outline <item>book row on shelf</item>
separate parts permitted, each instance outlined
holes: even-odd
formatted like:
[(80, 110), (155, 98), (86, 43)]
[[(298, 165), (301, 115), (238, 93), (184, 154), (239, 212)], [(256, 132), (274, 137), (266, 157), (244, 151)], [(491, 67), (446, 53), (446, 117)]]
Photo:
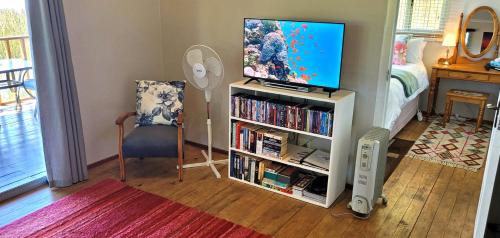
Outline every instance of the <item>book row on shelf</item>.
[(320, 203), (326, 203), (326, 196), (328, 176), (324, 175), (320, 175), (307, 171), (301, 170), (295, 167), (284, 165), (267, 160), (233, 152), (232, 151), (230, 159), (230, 176), (234, 178), (242, 180), (268, 188), (295, 196), (313, 200)]
[(240, 122), (232, 122), (232, 147), (238, 149), (257, 154), (265, 155), (269, 157), (278, 158), (287, 153), (287, 147), (288, 133), (266, 128), (256, 125)]
[(288, 141), (289, 133), (277, 130), (267, 128), (239, 121), (233, 121), (231, 127), (231, 147), (246, 152), (252, 153), (258, 156), (262, 156), (287, 161), (292, 163), (305, 165), (322, 170), (329, 170), (330, 154), (319, 149), (315, 149), (289, 144)]
[(235, 117), (286, 128), (309, 132), (326, 136), (332, 136), (334, 116), (334, 109), (330, 108), (297, 103), (248, 94), (242, 93), (238, 93), (231, 96), (231, 115)]

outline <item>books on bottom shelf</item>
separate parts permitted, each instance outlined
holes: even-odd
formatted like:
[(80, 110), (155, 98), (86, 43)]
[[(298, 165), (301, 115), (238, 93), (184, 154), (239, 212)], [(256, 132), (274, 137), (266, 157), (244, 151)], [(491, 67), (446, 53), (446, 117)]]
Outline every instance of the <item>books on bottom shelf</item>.
[[(288, 194), (313, 200), (322, 203), (326, 203), (326, 194), (327, 184), (322, 181), (327, 181), (328, 176), (321, 176), (314, 173), (304, 171), (292, 166), (288, 166), (263, 159), (232, 152), (230, 159), (230, 176), (239, 179), (271, 189), (279, 191)], [(322, 188), (318, 187), (320, 186), (325, 186)]]
[(326, 197), (328, 181), (328, 176), (316, 176), (312, 181), (303, 191), (303, 197), (305, 197), (316, 201), (322, 203), (326, 203)]
[(302, 174), (299, 178), (296, 183), (292, 186), (293, 195), (307, 198), (315, 201), (321, 203), (326, 203), (326, 195), (328, 179), (328, 176), (315, 176), (307, 174)]
[(301, 174), (303, 175), (300, 175), (298, 180), (292, 187), (293, 195), (298, 196), (303, 196), (303, 192), (307, 186), (309, 186), (314, 178), (314, 176), (306, 174)]

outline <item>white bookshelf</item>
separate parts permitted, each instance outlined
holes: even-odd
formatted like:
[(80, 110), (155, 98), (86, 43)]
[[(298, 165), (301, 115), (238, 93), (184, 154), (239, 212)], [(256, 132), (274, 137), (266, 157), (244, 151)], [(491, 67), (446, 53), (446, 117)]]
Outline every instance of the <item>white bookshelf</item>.
[[(304, 131), (275, 126), (273, 125), (240, 118), (234, 117), (229, 113), (229, 136), (228, 156), (230, 157), (232, 152), (249, 155), (255, 157), (283, 164), (319, 174), (328, 176), (326, 203), (321, 203), (306, 197), (289, 194), (236, 178), (230, 176), (230, 170), (228, 173), (229, 178), (249, 185), (280, 194), (306, 202), (327, 208), (333, 203), (344, 190), (346, 182), (348, 161), (348, 156), (351, 144), (351, 133), (355, 93), (347, 90), (340, 90), (332, 94), (332, 97), (328, 97), (328, 94), (323, 92), (313, 92), (307, 93), (267, 87), (261, 85), (253, 82), (245, 85), (245, 79), (229, 85), (229, 91), (230, 95), (242, 92), (250, 94), (275, 98), (286, 101), (290, 101), (304, 103), (326, 107), (334, 108), (334, 116), (332, 132), (332, 136), (327, 136)], [(330, 162), (328, 170), (323, 170), (305, 165), (288, 161), (286, 158), (274, 158), (252, 153), (231, 147), (231, 127), (233, 121), (240, 121), (261, 126), (267, 128), (276, 129), (296, 134), (309, 140), (321, 141), (317, 144), (327, 144), (330, 150)], [(231, 99), (229, 102), (229, 112), (231, 111)], [(314, 148), (313, 144), (308, 147)], [(232, 167), (228, 166), (228, 171)]]

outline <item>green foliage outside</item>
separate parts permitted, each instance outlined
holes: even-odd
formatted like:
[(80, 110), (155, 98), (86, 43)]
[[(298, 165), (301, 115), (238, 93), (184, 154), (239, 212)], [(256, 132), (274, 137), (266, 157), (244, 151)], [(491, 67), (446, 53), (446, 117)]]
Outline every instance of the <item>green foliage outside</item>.
[[(0, 37), (19, 36), (23, 36), (28, 35), (26, 13), (22, 11), (11, 9), (0, 9)], [(10, 41), (10, 46), (12, 54), (12, 58), (23, 58), (20, 40)], [(6, 45), (4, 41), (2, 41), (0, 47), (0, 59), (4, 59), (7, 58), (7, 54)], [(27, 40), (26, 43), (27, 52), (29, 55), (29, 44)]]
[[(28, 35), (27, 24), (27, 20), (25, 12), (23, 11), (12, 9), (0, 9), (0, 37), (24, 36)], [(10, 40), (11, 58), (24, 58), (21, 46), (21, 40)], [(15, 101), (15, 95), (14, 91), (10, 90), (0, 90), (0, 102), (11, 102)], [(6, 45), (5, 41), (0, 41), (0, 59), (7, 59), (8, 57)], [(29, 41), (25, 39), (25, 43), (27, 54), (30, 59)], [(21, 89), (21, 98), (28, 98), (26, 93)], [(5, 74), (0, 75), (0, 80), (5, 80)]]

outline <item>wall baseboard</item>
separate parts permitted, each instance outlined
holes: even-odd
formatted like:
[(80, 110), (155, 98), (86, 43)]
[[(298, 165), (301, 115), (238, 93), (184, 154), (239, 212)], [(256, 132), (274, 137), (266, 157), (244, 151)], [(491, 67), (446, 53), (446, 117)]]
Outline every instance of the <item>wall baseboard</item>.
[(90, 169), (97, 167), (103, 164), (116, 159), (118, 158), (118, 155), (116, 154), (111, 156), (110, 156), (98, 161), (87, 165), (87, 168)]
[[(191, 141), (186, 140), (185, 143), (188, 144), (192, 145), (196, 147), (198, 147), (202, 149), (207, 149), (208, 147), (208, 146), (203, 144)], [(214, 152), (226, 154), (228, 153), (228, 151), (223, 149), (212, 147), (212, 149)]]
[[(109, 162), (118, 158), (118, 156), (119, 155), (115, 154), (93, 163), (87, 165), (87, 168), (90, 169), (97, 167), (105, 163)], [(207, 149), (207, 145), (191, 141), (185, 141), (185, 143), (193, 146), (198, 147), (201, 149)], [(212, 147), (213, 151), (219, 153), (227, 154), (228, 152), (229, 151), (217, 148)]]
[[(460, 115), (461, 118), (465, 118), (465, 119), (473, 121), (477, 120), (477, 116), (476, 118), (466, 117), (462, 115)], [(483, 123), (489, 124), (493, 124), (493, 121), (485, 119), (484, 118)], [(433, 116), (437, 116), (442, 117), (444, 116), (443, 113), (436, 113), (434, 114), (433, 115)], [(427, 117), (427, 113), (426, 111), (422, 111), (422, 112), (425, 118), (426, 115)], [(453, 114), (453, 112), (451, 116), (455, 115)]]

